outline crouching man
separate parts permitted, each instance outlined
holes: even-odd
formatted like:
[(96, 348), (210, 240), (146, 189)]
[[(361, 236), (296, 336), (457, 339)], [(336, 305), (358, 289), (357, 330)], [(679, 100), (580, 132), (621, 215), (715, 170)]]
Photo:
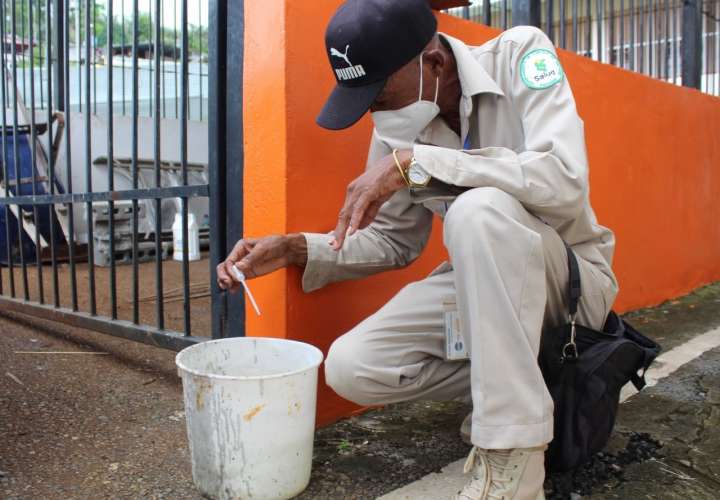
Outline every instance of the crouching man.
[[(425, 0), (347, 0), (336, 12), (327, 29), (325, 46), (337, 84), (316, 121), (327, 129), (347, 129), (370, 110), (374, 125), (366, 171), (351, 183), (335, 229), (331, 234), (306, 233), (241, 240), (217, 270), (220, 287), (236, 291), (239, 285), (230, 269), (235, 265), (250, 279), (291, 264), (304, 267), (302, 286), (308, 292), (334, 282), (407, 266), (422, 252), (430, 232), (433, 213), (443, 218), (443, 237), (450, 259), (425, 279), (406, 286), (382, 308), (333, 343), (325, 364), (326, 381), (340, 395), (363, 406), (422, 399), (441, 400), (472, 399), (473, 409), (463, 427), (473, 447), (465, 469), (473, 474), (456, 499), (470, 500), (497, 498), (531, 500), (543, 498), (544, 451), (553, 435), (553, 404), (536, 362), (541, 332), (567, 322), (567, 242), (578, 256), (583, 288), (579, 321), (592, 328), (601, 328), (616, 296), (617, 284), (611, 268), (614, 234), (598, 224), (589, 202), (588, 171), (583, 128), (571, 89), (551, 42), (538, 28), (516, 27), (476, 48), (437, 31), (436, 20)], [(444, 302), (456, 302), (458, 322), (470, 354), (468, 361), (447, 360)]]

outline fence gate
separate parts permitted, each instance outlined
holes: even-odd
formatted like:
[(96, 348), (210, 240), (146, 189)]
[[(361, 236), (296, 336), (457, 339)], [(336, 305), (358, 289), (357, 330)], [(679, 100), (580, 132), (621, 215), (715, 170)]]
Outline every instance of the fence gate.
[[(709, 94), (720, 96), (720, 0), (469, 0), (467, 6), (450, 8), (447, 13), (501, 29), (521, 24), (533, 25), (542, 29), (557, 46), (587, 57), (674, 84), (697, 88)], [(454, 4), (465, 3), (460, 0)]]
[[(0, 55), (1, 145), (0, 170), (0, 311), (14, 311), (176, 350), (209, 337), (244, 334), (244, 306), (242, 297), (227, 298), (215, 285), (214, 268), (242, 232), (242, 132), (242, 86), (225, 82), (242, 82), (243, 34), (243, 1), (210, 0), (0, 0)], [(234, 196), (224, 195), (229, 182)]]

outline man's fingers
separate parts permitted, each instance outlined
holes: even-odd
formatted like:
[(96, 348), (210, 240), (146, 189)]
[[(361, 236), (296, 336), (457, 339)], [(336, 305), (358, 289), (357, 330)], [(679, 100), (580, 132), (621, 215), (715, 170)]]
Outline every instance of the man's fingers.
[(363, 219), (359, 225), (357, 229), (363, 229), (370, 225), (375, 219), (384, 201), (377, 200), (369, 205), (364, 214)]
[(239, 283), (232, 269), (234, 262), (229, 259), (222, 263), (223, 273), (226, 278), (226, 285), (225, 289), (231, 290), (236, 287)]
[(237, 242), (226, 259), (235, 262), (240, 260), (248, 254), (257, 243), (258, 240), (253, 238), (245, 238), (247, 239), (242, 239)]
[(226, 269), (226, 265), (227, 261), (225, 261), (216, 266), (217, 277), (217, 281), (218, 285), (221, 289), (226, 290), (232, 288), (233, 284), (233, 280), (228, 274)]
[(352, 235), (356, 231), (363, 221), (366, 212), (372, 201), (370, 196), (365, 194), (360, 197), (355, 204), (350, 221), (349, 230), (348, 235)]
[(242, 259), (234, 264), (237, 269), (242, 272), (244, 276), (248, 279), (255, 278), (256, 275), (253, 269), (258, 264), (260, 260), (257, 255), (258, 252), (254, 249), (249, 253)]
[(334, 238), (331, 242), (331, 246), (332, 246), (334, 250), (339, 250), (342, 246), (344, 242), (345, 236), (348, 228), (350, 217), (347, 210), (343, 209), (340, 214), (337, 225), (333, 233)]

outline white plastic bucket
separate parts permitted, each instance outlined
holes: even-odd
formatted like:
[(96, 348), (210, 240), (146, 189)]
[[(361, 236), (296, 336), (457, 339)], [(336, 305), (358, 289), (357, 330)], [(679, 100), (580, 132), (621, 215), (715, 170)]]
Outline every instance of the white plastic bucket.
[(309, 344), (281, 339), (247, 337), (223, 339), (201, 343), (184, 349), (175, 357), (179, 374), (182, 378), (189, 444), (191, 454), (193, 479), (200, 492), (214, 499), (266, 500), (291, 498), (305, 489), (310, 479), (315, 421), (318, 368), (323, 358), (321, 351)]

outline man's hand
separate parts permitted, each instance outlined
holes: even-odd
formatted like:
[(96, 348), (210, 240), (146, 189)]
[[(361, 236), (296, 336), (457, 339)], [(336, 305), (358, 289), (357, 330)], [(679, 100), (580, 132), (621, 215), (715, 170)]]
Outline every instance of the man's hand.
[[(349, 184), (344, 205), (340, 212), (337, 225), (334, 231), (334, 237), (330, 243), (334, 250), (339, 250), (342, 246), (346, 236), (352, 235), (356, 230), (365, 228), (374, 220), (382, 204), (386, 201), (397, 191), (407, 186), (396, 164), (392, 154), (382, 158), (379, 162)], [(401, 166), (405, 169), (412, 159), (412, 150), (401, 150), (396, 153)]]
[(301, 234), (291, 234), (289, 235), (277, 235), (260, 238), (248, 238), (238, 241), (224, 262), (220, 263), (216, 268), (218, 286), (224, 290), (228, 290), (234, 294), (241, 286), (231, 268), (235, 266), (249, 279), (264, 275), (292, 264), (304, 266), (307, 260), (307, 243), (305, 237)]

